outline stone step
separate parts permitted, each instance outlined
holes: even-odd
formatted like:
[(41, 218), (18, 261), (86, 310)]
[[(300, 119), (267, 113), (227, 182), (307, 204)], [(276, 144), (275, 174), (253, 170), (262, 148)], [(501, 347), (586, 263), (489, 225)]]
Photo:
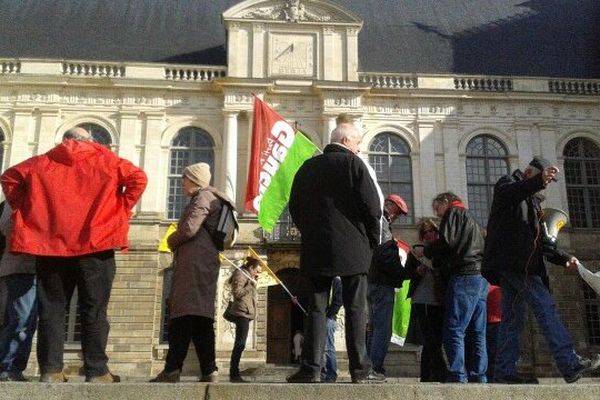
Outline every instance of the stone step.
[(367, 385), (359, 385), (339, 383), (335, 384), (300, 384), (266, 383), (235, 384), (225, 383), (207, 384), (188, 382), (173, 384), (152, 384), (130, 380), (117, 384), (86, 384), (79, 381), (62, 384), (22, 383), (0, 383), (0, 397), (4, 400), (87, 400), (117, 400), (163, 400), (167, 399), (190, 400), (237, 400), (241, 399), (290, 400), (313, 400), (318, 399), (337, 400), (360, 399), (397, 400), (468, 400), (501, 399), (588, 400), (598, 400), (600, 396), (600, 380), (586, 379), (576, 384), (554, 383), (543, 380), (541, 385), (421, 384), (411, 383), (400, 378), (391, 383)]

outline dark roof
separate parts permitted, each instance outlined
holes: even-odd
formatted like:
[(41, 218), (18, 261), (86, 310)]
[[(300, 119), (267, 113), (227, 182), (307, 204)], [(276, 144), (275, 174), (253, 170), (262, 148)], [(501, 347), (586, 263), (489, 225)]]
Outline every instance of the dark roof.
[[(403, 72), (572, 77), (577, 78), (600, 78), (600, 1), (593, 0), (336, 0), (338, 4), (364, 18), (364, 26), (359, 38), (360, 70), (374, 72)], [(0, 0), (0, 57), (134, 61), (226, 65), (225, 32), (220, 15), (239, 0)]]

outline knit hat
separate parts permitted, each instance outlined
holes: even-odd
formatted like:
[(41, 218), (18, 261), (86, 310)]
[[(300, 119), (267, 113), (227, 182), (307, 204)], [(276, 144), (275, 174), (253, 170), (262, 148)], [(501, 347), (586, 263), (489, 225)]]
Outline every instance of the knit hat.
[(543, 158), (539, 157), (534, 157), (532, 161), (528, 164), (531, 166), (541, 171), (554, 165), (549, 161)]
[(210, 166), (206, 163), (201, 162), (187, 166), (184, 170), (183, 175), (199, 186), (202, 189), (206, 188), (210, 183), (211, 177)]

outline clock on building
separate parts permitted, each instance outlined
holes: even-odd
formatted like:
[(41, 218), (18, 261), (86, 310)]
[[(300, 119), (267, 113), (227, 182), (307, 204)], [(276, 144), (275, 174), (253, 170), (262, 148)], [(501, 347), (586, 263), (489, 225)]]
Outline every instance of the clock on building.
[(310, 77), (314, 76), (314, 43), (315, 39), (314, 35), (304, 34), (272, 34), (271, 38), (270, 65), (270, 76), (289, 76)]

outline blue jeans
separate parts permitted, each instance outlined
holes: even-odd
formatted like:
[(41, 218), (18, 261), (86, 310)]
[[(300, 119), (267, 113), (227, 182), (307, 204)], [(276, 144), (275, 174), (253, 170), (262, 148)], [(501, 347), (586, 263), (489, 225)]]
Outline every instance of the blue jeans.
[(337, 323), (335, 319), (327, 318), (327, 335), (326, 339), (324, 357), (325, 357), (324, 366), (321, 372), (321, 381), (331, 381), (335, 382), (337, 379), (337, 365), (335, 343), (335, 334)]
[(387, 285), (375, 283), (369, 283), (368, 292), (369, 314), (369, 323), (370, 331), (367, 337), (367, 349), (373, 365), (373, 370), (379, 373), (385, 373), (383, 366), (388, 349), (392, 333), (392, 320), (395, 295), (395, 291), (394, 287)]
[[(455, 275), (450, 278), (446, 293), (446, 308), (444, 322), (443, 344), (448, 361), (448, 374), (447, 381), (464, 383), (471, 381), (483, 383), (487, 382), (486, 375), (487, 363), (486, 328), (487, 310), (486, 306), (488, 287), (487, 281), (480, 275)], [(465, 339), (466, 335), (470, 336), (467, 342), (469, 348), (465, 349)], [(465, 362), (465, 354), (469, 354), (469, 363)]]
[(14, 274), (2, 278), (5, 282), (7, 293), (7, 300), (4, 324), (0, 333), (0, 373), (7, 375), (21, 374), (26, 368), (32, 345), (32, 340), (37, 324), (37, 309), (36, 280), (34, 274)]
[(517, 375), (517, 362), (519, 358), (520, 343), (519, 342), (520, 334), (524, 325), (525, 303), (530, 306), (535, 316), (541, 331), (544, 335), (557, 364), (559, 371), (564, 375), (570, 375), (578, 366), (578, 357), (575, 352), (573, 344), (569, 334), (565, 327), (559, 319), (555, 304), (547, 288), (539, 276), (529, 276), (526, 281), (523, 275), (502, 271), (500, 275), (500, 285), (502, 289), (502, 319), (499, 330), (496, 364), (494, 373), (495, 379)]

